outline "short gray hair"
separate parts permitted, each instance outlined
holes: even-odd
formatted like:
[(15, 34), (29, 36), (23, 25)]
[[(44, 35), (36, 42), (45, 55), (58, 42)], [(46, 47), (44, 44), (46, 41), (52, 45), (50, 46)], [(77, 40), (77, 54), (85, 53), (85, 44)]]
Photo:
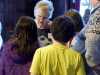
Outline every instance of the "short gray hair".
[(47, 8), (48, 6), (48, 18), (51, 18), (54, 10), (53, 3), (50, 1), (44, 0), (40, 0), (42, 1), (37, 2), (36, 6), (34, 8), (34, 16), (35, 16), (39, 13), (36, 11), (40, 8), (42, 8), (46, 6)]

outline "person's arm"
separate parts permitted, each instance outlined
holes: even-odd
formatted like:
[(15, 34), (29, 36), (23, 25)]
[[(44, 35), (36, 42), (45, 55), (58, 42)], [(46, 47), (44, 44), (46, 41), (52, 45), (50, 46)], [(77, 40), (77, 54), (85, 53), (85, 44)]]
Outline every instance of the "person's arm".
[(30, 69), (30, 75), (40, 75), (40, 60), (41, 62), (40, 57), (40, 51), (38, 50), (37, 49), (34, 55), (32, 63)]
[(81, 55), (84, 51), (85, 53), (85, 38), (84, 34), (85, 30), (85, 27), (77, 34), (76, 35), (73, 39), (71, 43), (71, 47), (75, 50), (81, 53)]
[(77, 67), (76, 71), (76, 75), (86, 75), (84, 63), (82, 58), (81, 55), (80, 55), (78, 59)]

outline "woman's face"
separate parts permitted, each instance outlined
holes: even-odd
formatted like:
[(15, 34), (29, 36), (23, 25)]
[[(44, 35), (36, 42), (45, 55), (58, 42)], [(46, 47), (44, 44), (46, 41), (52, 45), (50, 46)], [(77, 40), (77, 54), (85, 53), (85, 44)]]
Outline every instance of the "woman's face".
[(38, 9), (38, 12), (36, 16), (35, 17), (36, 22), (38, 26), (36, 27), (40, 27), (38, 28), (43, 27), (44, 27), (44, 24), (45, 26), (48, 22), (48, 8), (44, 9)]
[(46, 25), (48, 19), (46, 19), (48, 18), (40, 15), (37, 15), (36, 20), (36, 22), (39, 28), (44, 27), (44, 25)]

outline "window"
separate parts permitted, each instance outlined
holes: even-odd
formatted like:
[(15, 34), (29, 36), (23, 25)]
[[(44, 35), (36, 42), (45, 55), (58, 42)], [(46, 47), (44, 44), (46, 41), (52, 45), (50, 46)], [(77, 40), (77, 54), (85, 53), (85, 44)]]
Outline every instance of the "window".
[(84, 15), (86, 9), (91, 9), (90, 2), (90, 0), (81, 0), (80, 5), (80, 13), (83, 18), (83, 14)]

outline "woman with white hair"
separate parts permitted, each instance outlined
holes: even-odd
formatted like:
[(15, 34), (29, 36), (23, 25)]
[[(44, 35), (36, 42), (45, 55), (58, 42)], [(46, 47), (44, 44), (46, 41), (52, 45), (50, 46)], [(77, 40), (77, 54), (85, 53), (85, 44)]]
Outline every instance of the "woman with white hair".
[(34, 19), (37, 25), (38, 31), (38, 38), (40, 46), (41, 48), (41, 46), (45, 46), (51, 43), (51, 41), (48, 37), (48, 33), (50, 33), (50, 32), (49, 28), (51, 23), (52, 23), (49, 19), (51, 18), (54, 10), (53, 5), (51, 1), (42, 0), (42, 1), (37, 2), (36, 6), (34, 8), (34, 13), (35, 19)]

